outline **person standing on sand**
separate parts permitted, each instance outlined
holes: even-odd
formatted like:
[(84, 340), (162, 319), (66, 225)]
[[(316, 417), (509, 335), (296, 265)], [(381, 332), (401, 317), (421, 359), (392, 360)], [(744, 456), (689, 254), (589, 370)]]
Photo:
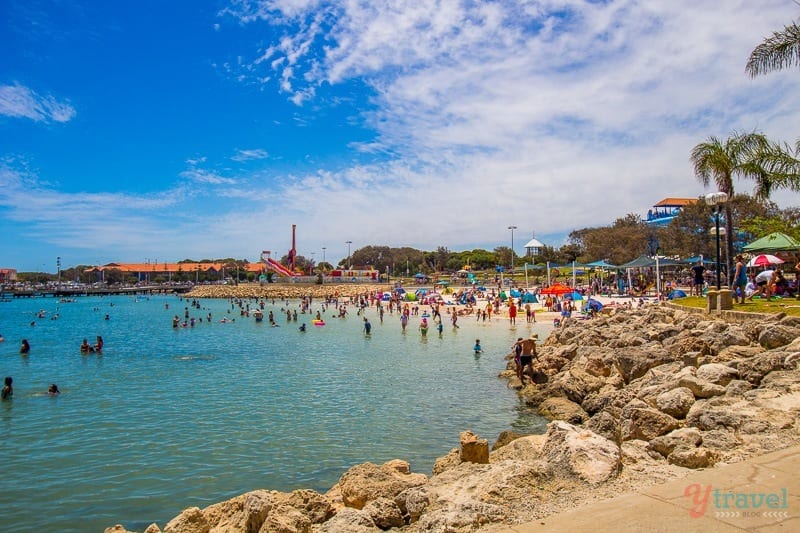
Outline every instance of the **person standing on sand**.
[(748, 281), (746, 271), (745, 265), (743, 261), (743, 257), (740, 253), (736, 258), (735, 274), (733, 280), (733, 286), (732, 286), (734, 302), (736, 303), (745, 304), (745, 289)]
[(703, 265), (701, 259), (697, 264), (691, 268), (693, 275), (693, 291), (696, 296), (701, 296), (704, 283), (704, 273), (706, 269)]

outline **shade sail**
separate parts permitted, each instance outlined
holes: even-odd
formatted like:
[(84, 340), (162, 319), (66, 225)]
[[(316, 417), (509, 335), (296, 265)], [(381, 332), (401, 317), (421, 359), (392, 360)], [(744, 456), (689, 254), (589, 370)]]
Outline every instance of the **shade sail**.
[(800, 250), (800, 242), (786, 234), (779, 232), (775, 232), (760, 238), (753, 242), (743, 247), (743, 251), (796, 251)]

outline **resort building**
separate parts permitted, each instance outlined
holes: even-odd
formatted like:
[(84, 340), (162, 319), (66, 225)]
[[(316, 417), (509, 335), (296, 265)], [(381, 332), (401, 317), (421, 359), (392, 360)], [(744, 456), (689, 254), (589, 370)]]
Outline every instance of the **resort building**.
[(16, 281), (17, 277), (17, 269), (4, 268), (0, 270), (0, 283), (7, 283), (11, 282)]

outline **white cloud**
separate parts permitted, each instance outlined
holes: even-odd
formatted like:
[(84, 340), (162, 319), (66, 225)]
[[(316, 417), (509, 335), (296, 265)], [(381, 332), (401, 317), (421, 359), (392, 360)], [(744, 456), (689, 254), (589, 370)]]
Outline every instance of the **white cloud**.
[(0, 86), (0, 115), (4, 115), (19, 118), (27, 118), (39, 122), (68, 122), (76, 115), (76, 111), (69, 103), (57, 101), (54, 97), (41, 95), (30, 89), (18, 84)]
[(201, 184), (216, 185), (226, 185), (235, 184), (236, 180), (224, 177), (212, 171), (195, 168), (190, 168), (180, 173), (180, 176), (192, 182)]
[(242, 162), (252, 160), (256, 160), (265, 159), (269, 157), (269, 153), (263, 149), (249, 149), (247, 150), (238, 150), (234, 156), (231, 156), (231, 159), (238, 162)]
[[(376, 138), (350, 146), (363, 154), (376, 146), (395, 160), (294, 179), (296, 187), (285, 190), (288, 205), (301, 205), (303, 220), (336, 235), (356, 230), (366, 242), (411, 242), (426, 246), (491, 241), (504, 236), (503, 228), (512, 223), (538, 234), (562, 234), (580, 227), (605, 224), (630, 212), (645, 213), (648, 207), (665, 196), (693, 196), (703, 193), (688, 162), (690, 148), (710, 135), (725, 136), (735, 130), (760, 129), (772, 137), (790, 140), (799, 135), (794, 95), (800, 88), (800, 74), (797, 70), (750, 81), (743, 72), (748, 54), (764, 37), (793, 19), (796, 9), (781, 0), (754, 3), (738, 0), (717, 4), (679, 0), (668, 2), (558, 0), (478, 2), (443, 0), (418, 3), (352, 0), (341, 2), (247, 2), (240, 21), (267, 23), (282, 36), (268, 42), (261, 69), (280, 71), (278, 90), (290, 92), (298, 105), (316, 97), (302, 91), (358, 79), (374, 89), (374, 110), (362, 111)], [(381, 219), (407, 220), (409, 207), (437, 206), (426, 223), (408, 223), (401, 232), (388, 231), (367, 208), (370, 202), (380, 202)], [(307, 44), (324, 41), (324, 52)], [(739, 183), (739, 190), (752, 191), (750, 183)], [(366, 183), (369, 190), (351, 190)]]

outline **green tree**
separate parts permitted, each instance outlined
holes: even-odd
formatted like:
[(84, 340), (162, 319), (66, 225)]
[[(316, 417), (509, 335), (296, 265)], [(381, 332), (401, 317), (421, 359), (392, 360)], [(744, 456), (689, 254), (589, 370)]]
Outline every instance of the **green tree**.
[(800, 66), (800, 28), (795, 22), (774, 33), (755, 48), (750, 55), (745, 68), (746, 73), (752, 78), (765, 74), (794, 66)]
[[(729, 199), (733, 199), (734, 193), (733, 177), (755, 179), (757, 197), (769, 193), (770, 187), (768, 173), (761, 164), (763, 153), (769, 149), (769, 141), (760, 133), (735, 133), (723, 142), (715, 136), (709, 137), (706, 141), (698, 144), (692, 149), (690, 157), (696, 178), (706, 187), (713, 181), (719, 191), (726, 193)], [(734, 225), (732, 203), (727, 201), (723, 207), (725, 216), (727, 271), (731, 272), (731, 262), (733, 255)]]

